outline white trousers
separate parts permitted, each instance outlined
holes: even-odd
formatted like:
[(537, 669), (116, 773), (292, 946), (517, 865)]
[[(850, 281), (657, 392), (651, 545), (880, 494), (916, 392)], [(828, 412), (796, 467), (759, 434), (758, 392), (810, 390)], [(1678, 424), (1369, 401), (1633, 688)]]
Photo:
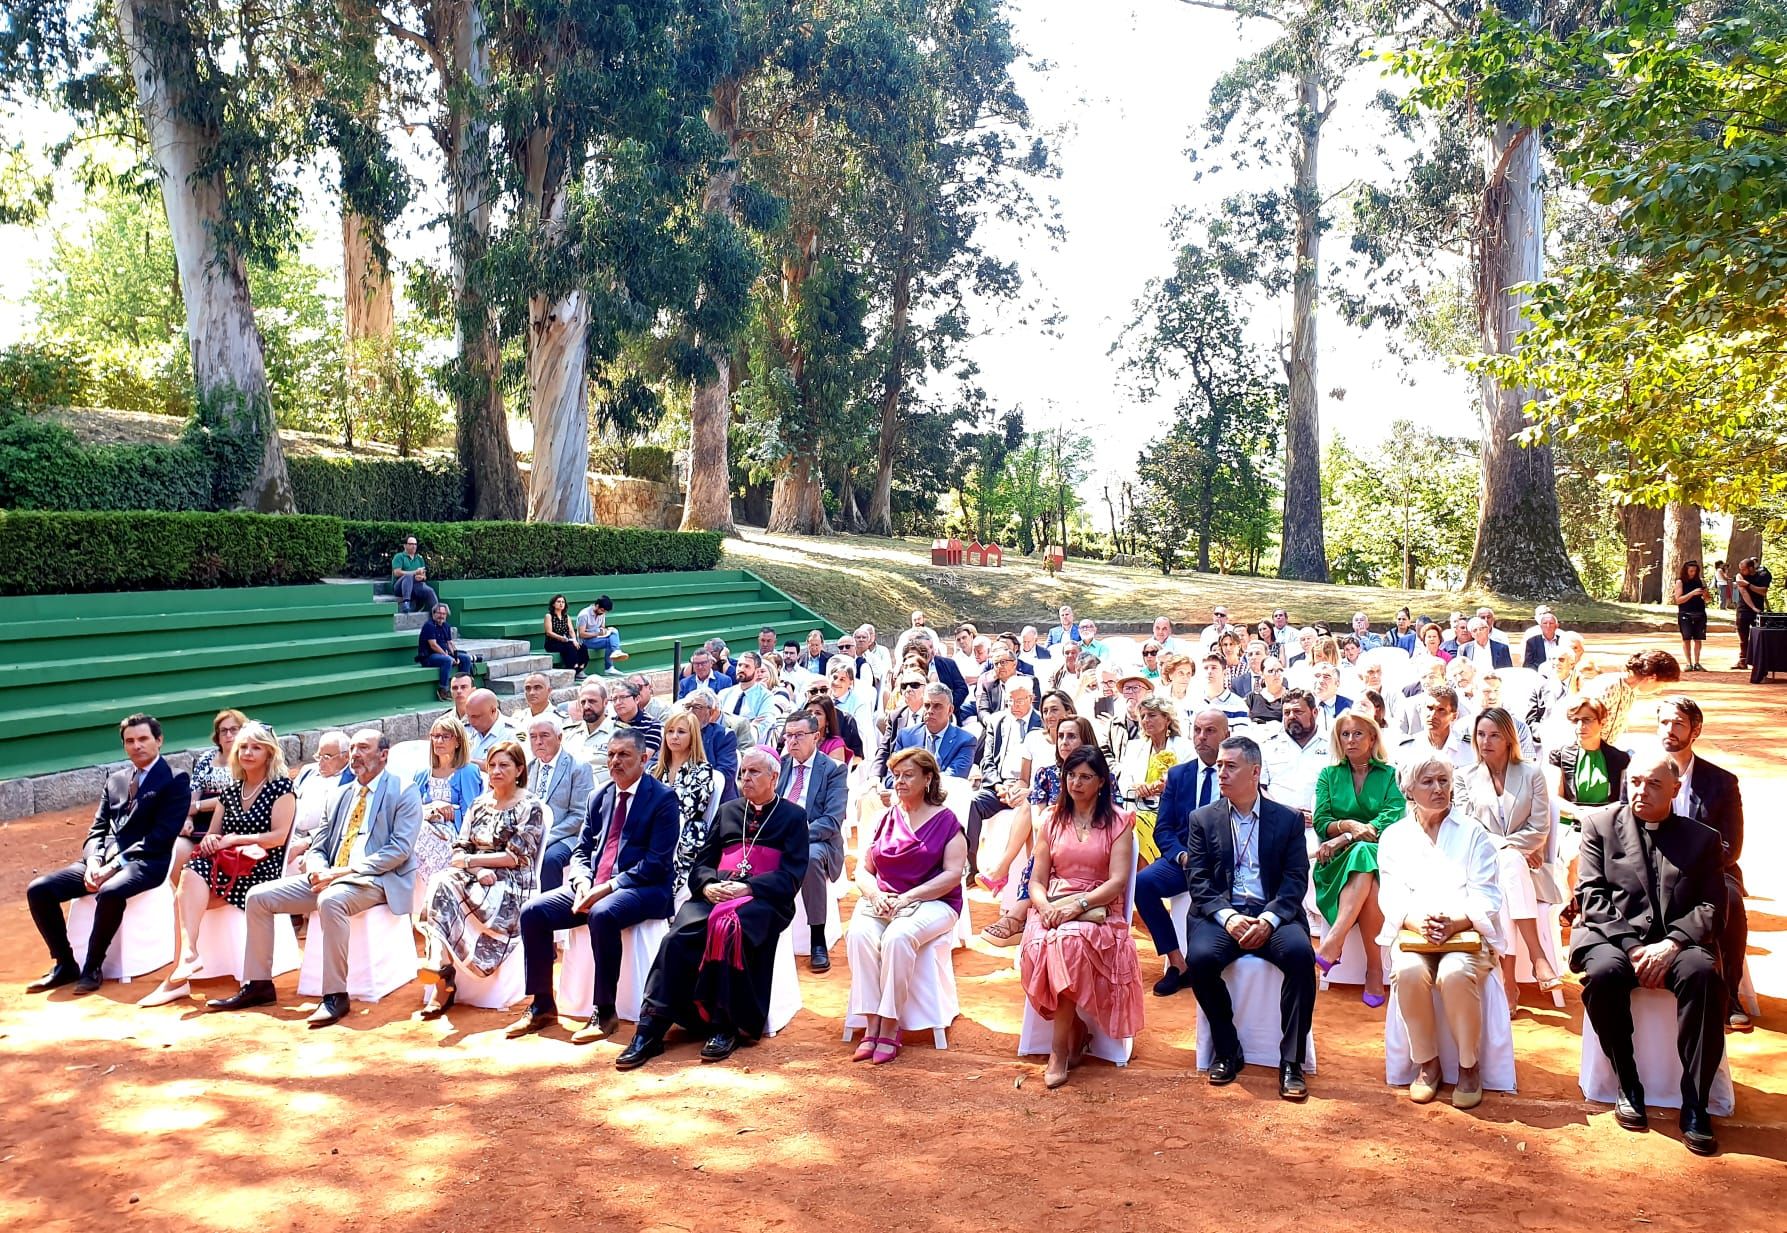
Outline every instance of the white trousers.
[[(1505, 847), (1497, 850), (1498, 868), (1498, 880), (1502, 893), (1505, 918), (1513, 920), (1537, 919), (1538, 903), (1531, 869), (1526, 862), (1525, 853), (1512, 847)], [(1508, 936), (1509, 945), (1513, 944), (1511, 932)]]
[(874, 915), (861, 903), (851, 917), (846, 942), (851, 981), (847, 1010), (848, 1015), (873, 1015), (898, 1021), (916, 971), (919, 952), (929, 943), (953, 929), (958, 913), (948, 904), (939, 900), (924, 901), (912, 912), (889, 921)]

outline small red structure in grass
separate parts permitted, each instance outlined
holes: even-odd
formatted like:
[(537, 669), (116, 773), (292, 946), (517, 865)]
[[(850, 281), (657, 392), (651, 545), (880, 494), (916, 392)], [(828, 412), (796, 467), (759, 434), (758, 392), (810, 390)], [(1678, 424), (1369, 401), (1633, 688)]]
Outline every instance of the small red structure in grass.
[(948, 539), (939, 538), (934, 539), (931, 554), (932, 564), (938, 566), (947, 566), (953, 563), (950, 556), (950, 543)]
[(970, 566), (984, 566), (984, 550), (978, 540), (972, 540), (968, 546), (966, 552), (966, 564)]
[(1002, 566), (1003, 551), (1001, 545), (995, 544), (984, 545), (982, 564), (988, 567), (998, 567)]
[(1051, 574), (1060, 572), (1064, 564), (1064, 549), (1057, 545), (1050, 545), (1045, 548), (1045, 568)]

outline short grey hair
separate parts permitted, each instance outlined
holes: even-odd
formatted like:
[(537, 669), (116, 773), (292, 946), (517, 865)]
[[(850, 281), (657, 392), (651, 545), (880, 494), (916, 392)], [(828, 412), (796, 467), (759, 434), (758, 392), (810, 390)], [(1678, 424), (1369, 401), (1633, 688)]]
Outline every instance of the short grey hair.
[(1021, 673), (1006, 684), (1006, 691), (1008, 695), (1023, 694), (1035, 698), (1035, 687), (1027, 675)]
[(351, 742), (349, 734), (342, 730), (334, 729), (323, 732), (318, 739), (318, 747), (319, 753), (323, 746), (330, 743), (338, 743), (345, 753)]
[(926, 686), (923, 696), (926, 701), (935, 698), (940, 698), (954, 708), (954, 695), (949, 687), (940, 683), (932, 682)]
[(1263, 759), (1259, 745), (1250, 737), (1243, 735), (1229, 737), (1220, 742), (1219, 749), (1239, 754), (1244, 761), (1257, 768), (1262, 765)]
[(681, 700), (685, 706), (690, 705), (702, 705), (711, 709), (718, 709), (717, 694), (712, 690), (705, 687), (698, 687), (683, 695)]
[(1409, 797), (1415, 785), (1430, 767), (1439, 766), (1446, 770), (1449, 788), (1454, 783), (1455, 767), (1449, 758), (1438, 754), (1429, 754), (1411, 759), (1400, 768), (1397, 775), (1399, 787), (1405, 798)]
[(562, 732), (559, 723), (555, 716), (549, 712), (533, 716), (526, 725), (526, 729), (530, 734), (537, 729), (545, 728), (556, 733)]

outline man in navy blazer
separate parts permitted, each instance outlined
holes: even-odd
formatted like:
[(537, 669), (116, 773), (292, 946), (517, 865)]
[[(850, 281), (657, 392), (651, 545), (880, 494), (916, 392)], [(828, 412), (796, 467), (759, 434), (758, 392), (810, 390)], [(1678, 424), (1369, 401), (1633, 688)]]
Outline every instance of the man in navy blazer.
[(1215, 1043), (1208, 1081), (1217, 1086), (1234, 1081), (1245, 1061), (1233, 1020), (1233, 1008), (1223, 973), (1236, 959), (1251, 953), (1279, 967), (1282, 973), (1279, 1090), (1285, 1100), (1303, 1100), (1308, 1094), (1302, 1070), (1316, 995), (1314, 953), (1302, 904), (1310, 878), (1301, 815), (1259, 795), (1262, 761), (1259, 746), (1245, 736), (1222, 741), (1217, 763), (1223, 799), (1192, 813), (1188, 820), (1186, 872), (1190, 897), (1187, 955), (1191, 984)]
[(565, 886), (536, 896), (522, 910), (520, 921), (526, 971), (526, 990), (533, 998), (529, 1011), (506, 1030), (511, 1039), (542, 1029), (558, 1017), (553, 981), (554, 931), (587, 924), (594, 963), (594, 1006), (587, 1024), (572, 1035), (573, 1042), (584, 1043), (614, 1034), (618, 1026), (616, 1006), (624, 930), (648, 920), (669, 918), (673, 910), (674, 851), (680, 831), (677, 794), (660, 780), (644, 775), (648, 749), (643, 736), (631, 728), (618, 728), (606, 749), (610, 783), (594, 795), (566, 871)]
[(925, 670), (935, 674), (937, 682), (947, 687), (950, 693), (953, 712), (960, 720), (973, 711), (969, 703), (969, 687), (958, 666), (947, 656), (934, 656), (930, 643), (919, 639), (915, 639), (907, 646), (906, 655), (915, 655), (920, 659)]
[(1513, 664), (1510, 648), (1504, 643), (1493, 639), (1491, 626), (1481, 617), (1473, 617), (1468, 624), (1469, 639), (1460, 645), (1457, 654), (1471, 660), (1480, 671), (1487, 667), (1497, 669), (1511, 668)]
[(1170, 768), (1158, 801), (1155, 837), (1161, 856), (1138, 873), (1135, 884), (1135, 906), (1167, 968), (1152, 990), (1156, 996), (1171, 996), (1190, 985), (1182, 944), (1167, 901), (1187, 891), (1189, 820), (1194, 811), (1221, 801), (1218, 768), (1221, 744), (1230, 734), (1228, 719), (1220, 709), (1206, 708), (1193, 716), (1191, 737), (1196, 759)]
[[(26, 989), (39, 993), (73, 982), (77, 993), (90, 993), (100, 988), (104, 959), (123, 919), (127, 900), (165, 882), (173, 848), (192, 803), (189, 776), (175, 772), (161, 756), (162, 730), (158, 720), (148, 714), (133, 714), (120, 723), (120, 737), (130, 765), (110, 775), (84, 844), (81, 860), (33, 880), (26, 892), (32, 918), (51, 953), (52, 967)], [(68, 938), (62, 904), (94, 894), (95, 910), (84, 961), (78, 966)]]
[[(975, 738), (952, 722), (952, 696), (949, 687), (934, 682), (924, 690), (921, 710), (922, 722), (902, 730), (895, 742), (895, 750), (914, 747), (927, 749), (932, 752), (943, 772), (967, 779), (972, 768)], [(891, 789), (892, 781), (890, 775), (883, 785)]]
[(702, 747), (708, 763), (722, 774), (721, 804), (737, 797), (738, 737), (722, 720), (717, 695), (710, 690), (698, 689), (688, 693), (681, 701), (701, 727)]
[(800, 891), (810, 935), (808, 941), (811, 970), (823, 973), (831, 966), (824, 936), (830, 885), (844, 870), (844, 844), (841, 830), (847, 807), (847, 771), (838, 763), (818, 750), (818, 717), (805, 708), (790, 715), (784, 724), (784, 751), (777, 782), (777, 796), (800, 806), (806, 812), (809, 836), (809, 860)]

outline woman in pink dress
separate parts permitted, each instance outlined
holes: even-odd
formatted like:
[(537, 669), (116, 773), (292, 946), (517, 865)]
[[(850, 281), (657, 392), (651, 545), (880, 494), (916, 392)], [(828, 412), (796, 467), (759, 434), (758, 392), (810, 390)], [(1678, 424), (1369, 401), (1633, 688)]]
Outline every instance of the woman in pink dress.
[(1055, 1026), (1044, 1082), (1049, 1089), (1062, 1085), (1082, 1055), (1091, 1034), (1079, 1018), (1082, 1011), (1111, 1038), (1134, 1037), (1143, 1023), (1143, 997), (1138, 958), (1131, 935), (1126, 907), (1136, 860), (1132, 820), (1113, 807), (1108, 763), (1096, 746), (1076, 748), (1063, 765), (1063, 792), (1049, 819), (1030, 879), (1030, 906), (1021, 953), (1021, 975), (1028, 1002)]

